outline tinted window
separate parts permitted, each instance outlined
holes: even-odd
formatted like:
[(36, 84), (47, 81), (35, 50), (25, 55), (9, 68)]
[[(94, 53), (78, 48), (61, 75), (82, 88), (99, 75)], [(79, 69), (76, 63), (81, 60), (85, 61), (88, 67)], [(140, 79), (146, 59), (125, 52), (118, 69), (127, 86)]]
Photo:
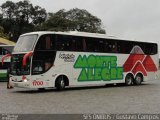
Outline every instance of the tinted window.
[(64, 35), (56, 35), (56, 50), (65, 51), (83, 51), (87, 48), (85, 47), (86, 45), (85, 41), (83, 37), (74, 36)]
[(48, 35), (44, 35), (40, 37), (36, 46), (36, 50), (55, 50), (55, 39), (56, 39), (54, 35), (46, 34)]
[(56, 49), (55, 44), (56, 46), (55, 42), (57, 38), (56, 37), (54, 34), (45, 34), (47, 35), (42, 35), (39, 39), (37, 44), (36, 47), (35, 51), (33, 55), (32, 66), (32, 74), (41, 74), (46, 72), (47, 71), (53, 66), (55, 58), (56, 53), (55, 51)]
[[(41, 36), (39, 41), (37, 45), (37, 49), (48, 50), (53, 50), (66, 51), (91, 52), (113, 53), (130, 54), (132, 51), (134, 54), (143, 54), (141, 53), (150, 54), (156, 54), (157, 52), (157, 44), (140, 42), (130, 41), (121, 40), (113, 39), (94, 38), (90, 37), (72, 36), (70, 36), (72, 35), (45, 35)], [(139, 53), (134, 53), (133, 51), (133, 49), (139, 49), (140, 51)]]
[(90, 52), (94, 52), (98, 51), (97, 48), (97, 46), (96, 39), (90, 38), (85, 38), (86, 46), (86, 51)]
[(62, 51), (71, 51), (72, 49), (72, 43), (73, 45), (72, 40), (72, 36), (62, 35), (57, 35), (56, 40), (56, 49)]
[(74, 36), (72, 38), (72, 50), (75, 51), (84, 51), (85, 49), (85, 45), (82, 44), (85, 42), (83, 38), (82, 37)]
[(145, 46), (145, 54), (149, 54), (152, 55), (157, 54), (158, 50), (158, 48), (157, 44), (150, 43), (146, 43)]

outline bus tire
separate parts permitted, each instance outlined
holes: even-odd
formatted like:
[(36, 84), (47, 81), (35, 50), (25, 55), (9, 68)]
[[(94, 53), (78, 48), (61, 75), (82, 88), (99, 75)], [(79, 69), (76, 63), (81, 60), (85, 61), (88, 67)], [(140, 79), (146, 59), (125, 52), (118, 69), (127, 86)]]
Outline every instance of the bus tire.
[(134, 78), (132, 74), (130, 73), (126, 75), (125, 79), (125, 83), (127, 86), (131, 86), (134, 80)]
[(135, 78), (133, 82), (135, 85), (141, 85), (141, 84), (143, 80), (143, 75), (140, 73), (138, 73)]
[(59, 77), (58, 77), (56, 81), (55, 86), (58, 91), (60, 91), (64, 90), (66, 85), (65, 82), (64, 78), (65, 77), (61, 76)]

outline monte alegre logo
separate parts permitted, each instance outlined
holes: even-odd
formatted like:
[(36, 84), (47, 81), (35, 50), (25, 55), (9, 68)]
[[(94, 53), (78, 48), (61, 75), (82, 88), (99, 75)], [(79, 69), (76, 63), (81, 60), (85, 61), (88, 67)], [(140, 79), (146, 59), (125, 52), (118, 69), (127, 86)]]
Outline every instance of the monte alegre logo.
[(117, 64), (117, 57), (115, 56), (106, 56), (90, 55), (87, 57), (86, 55), (82, 55), (84, 56), (79, 55), (74, 65), (74, 68), (79, 69), (81, 69), (80, 76), (79, 74), (78, 81), (97, 81), (104, 80), (102, 81), (118, 80), (123, 79), (123, 67), (118, 67)]
[(147, 72), (156, 72), (158, 70), (155, 63), (154, 62), (151, 56), (149, 55), (145, 55), (143, 51), (139, 46), (137, 46), (133, 47), (133, 48), (130, 55), (126, 61), (123, 66), (124, 68), (124, 72), (131, 72), (135, 75), (136, 73), (140, 72), (145, 76), (147, 76)]

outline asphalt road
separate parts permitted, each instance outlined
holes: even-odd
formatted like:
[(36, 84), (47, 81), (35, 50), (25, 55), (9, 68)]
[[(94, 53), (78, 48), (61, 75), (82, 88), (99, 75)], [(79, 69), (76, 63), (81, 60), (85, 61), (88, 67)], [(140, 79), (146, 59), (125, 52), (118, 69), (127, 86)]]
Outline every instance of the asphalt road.
[(152, 81), (144, 83), (140, 86), (130, 86), (128, 87), (124, 85), (119, 85), (113, 86), (115, 85), (101, 86), (90, 87), (76, 88), (69, 88), (62, 92), (58, 92), (53, 89), (49, 89), (45, 91), (31, 90), (19, 88), (10, 89), (6, 89), (6, 83), (1, 81), (0, 86), (0, 113), (21, 114), (48, 114), (54, 114), (61, 113), (59, 114), (88, 113), (98, 113), (117, 114), (122, 113), (120, 114), (133, 113), (131, 114), (138, 113), (160, 113), (160, 80), (155, 80), (157, 81)]

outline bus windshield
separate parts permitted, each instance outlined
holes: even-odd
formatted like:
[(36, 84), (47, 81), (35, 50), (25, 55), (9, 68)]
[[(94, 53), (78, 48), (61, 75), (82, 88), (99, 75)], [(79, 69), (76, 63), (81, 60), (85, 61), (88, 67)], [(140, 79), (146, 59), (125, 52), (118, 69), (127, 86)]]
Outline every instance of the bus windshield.
[(29, 75), (30, 73), (30, 64), (31, 58), (29, 58), (31, 57), (27, 58), (27, 65), (25, 66), (22, 65), (22, 61), (24, 54), (14, 54), (16, 55), (12, 55), (11, 60), (11, 74), (14, 75)]
[(34, 50), (33, 49), (34, 43), (36, 42), (38, 35), (26, 35), (24, 36), (20, 36), (16, 45), (13, 51), (14, 52), (26, 52)]

